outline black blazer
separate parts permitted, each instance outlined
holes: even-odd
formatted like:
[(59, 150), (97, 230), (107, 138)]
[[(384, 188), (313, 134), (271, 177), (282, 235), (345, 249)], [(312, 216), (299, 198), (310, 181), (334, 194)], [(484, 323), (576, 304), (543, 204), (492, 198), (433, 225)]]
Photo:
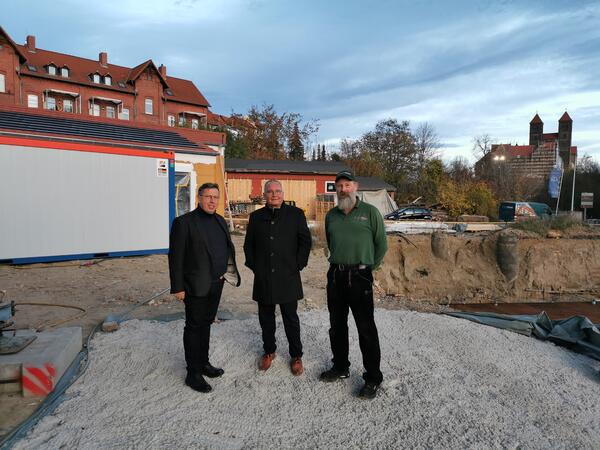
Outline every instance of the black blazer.
[[(206, 234), (201, 224), (199, 207), (194, 210), (176, 218), (173, 222), (170, 234), (169, 257), (169, 266), (171, 285), (171, 293), (185, 291), (186, 295), (201, 297), (208, 295), (212, 280), (211, 263), (211, 256), (206, 240)], [(223, 217), (215, 212), (215, 217), (226, 233), (230, 255), (226, 277), (229, 281), (230, 277), (236, 280), (236, 286), (240, 286), (241, 280), (235, 261), (235, 249), (230, 236), (229, 230)]]
[(263, 304), (277, 304), (295, 301), (303, 298), (303, 292), (300, 271), (307, 265), (311, 247), (311, 236), (303, 211), (296, 207), (283, 204), (274, 217), (270, 208), (264, 207), (250, 214), (244, 245), (245, 263), (254, 273), (253, 299)]

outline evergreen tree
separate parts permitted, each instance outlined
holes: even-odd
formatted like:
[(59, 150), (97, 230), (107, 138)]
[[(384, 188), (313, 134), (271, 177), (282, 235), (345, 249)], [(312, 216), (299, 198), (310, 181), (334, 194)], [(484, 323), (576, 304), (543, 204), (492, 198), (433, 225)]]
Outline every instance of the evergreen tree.
[(321, 159), (324, 161), (328, 160), (327, 159), (325, 147), (325, 144), (323, 144), (322, 147), (322, 152)]
[(304, 146), (302, 141), (302, 137), (299, 129), (297, 121), (293, 127), (292, 132), (289, 139), (289, 158), (295, 160), (304, 160)]
[(315, 161), (316, 157), (315, 153), (315, 149), (313, 147), (312, 156), (311, 160), (314, 161)]

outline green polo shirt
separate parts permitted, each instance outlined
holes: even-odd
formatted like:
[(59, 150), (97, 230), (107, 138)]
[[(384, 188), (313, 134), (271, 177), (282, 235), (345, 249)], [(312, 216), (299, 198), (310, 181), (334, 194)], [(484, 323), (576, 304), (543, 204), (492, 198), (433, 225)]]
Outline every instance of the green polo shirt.
[(387, 242), (384, 223), (381, 214), (374, 206), (357, 199), (355, 206), (347, 215), (336, 206), (328, 212), (325, 219), (325, 227), (328, 246), (330, 253), (329, 261), (333, 264), (363, 264), (375, 269), (380, 265), (387, 250)]

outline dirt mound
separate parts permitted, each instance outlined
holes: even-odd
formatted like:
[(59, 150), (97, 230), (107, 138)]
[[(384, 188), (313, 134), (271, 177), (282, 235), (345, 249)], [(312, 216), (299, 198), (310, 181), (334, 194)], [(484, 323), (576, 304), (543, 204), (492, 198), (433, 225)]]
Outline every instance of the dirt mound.
[[(448, 235), (389, 236), (389, 248), (382, 269), (376, 273), (377, 282), (387, 294), (417, 300), (437, 301), (442, 304), (500, 301), (547, 300), (552, 296), (589, 295), (600, 292), (600, 241), (595, 236), (571, 234), (571, 239), (545, 239), (534, 233), (518, 230), (507, 230), (486, 236)], [(513, 262), (514, 275), (510, 277), (499, 259), (501, 252), (498, 244), (499, 238), (514, 242)]]

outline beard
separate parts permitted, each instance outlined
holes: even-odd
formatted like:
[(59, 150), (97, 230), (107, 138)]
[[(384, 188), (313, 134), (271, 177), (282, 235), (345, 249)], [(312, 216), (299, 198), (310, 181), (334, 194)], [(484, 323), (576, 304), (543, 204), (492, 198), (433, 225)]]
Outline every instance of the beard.
[(357, 194), (355, 191), (344, 196), (343, 197), (338, 194), (338, 203), (337, 207), (341, 210), (348, 210), (352, 208), (357, 198)]

